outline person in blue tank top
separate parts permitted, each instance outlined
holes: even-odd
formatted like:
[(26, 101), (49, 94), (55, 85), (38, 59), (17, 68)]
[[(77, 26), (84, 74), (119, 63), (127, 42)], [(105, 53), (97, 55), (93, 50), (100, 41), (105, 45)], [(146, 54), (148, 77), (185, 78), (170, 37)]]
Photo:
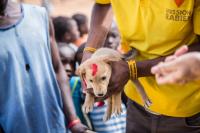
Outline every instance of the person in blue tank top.
[(77, 118), (70, 94), (69, 84), (66, 84), (67, 80), (55, 43), (53, 29), (51, 29), (51, 36), (49, 36), (49, 23), (48, 16), (44, 8), (40, 7), (23, 4), (14, 3), (9, 0), (0, 0), (0, 95), (0, 125), (2, 132), (9, 133), (66, 133), (68, 128), (70, 128), (72, 133), (83, 133), (87, 128)]

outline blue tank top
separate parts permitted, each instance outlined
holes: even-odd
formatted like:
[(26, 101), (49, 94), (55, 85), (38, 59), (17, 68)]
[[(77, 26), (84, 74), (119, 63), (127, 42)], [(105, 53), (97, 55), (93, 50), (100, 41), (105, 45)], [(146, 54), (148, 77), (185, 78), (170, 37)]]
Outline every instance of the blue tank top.
[(60, 91), (58, 86), (51, 59), (50, 46), (49, 40), (48, 17), (46, 12), (44, 8), (35, 6), (27, 5), (22, 5), (22, 10), (23, 16), (19, 22), (13, 25), (6, 27), (0, 29), (0, 125), (6, 133), (66, 133), (65, 122), (64, 115), (62, 110), (63, 106), (62, 104)]

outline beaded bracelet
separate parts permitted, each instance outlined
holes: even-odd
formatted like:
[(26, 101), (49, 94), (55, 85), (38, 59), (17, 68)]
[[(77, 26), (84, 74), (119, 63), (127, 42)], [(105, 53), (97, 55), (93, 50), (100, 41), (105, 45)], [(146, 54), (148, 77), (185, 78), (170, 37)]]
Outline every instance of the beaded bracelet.
[(69, 130), (71, 128), (77, 124), (81, 122), (80, 121), (79, 119), (74, 119), (76, 120), (72, 120), (68, 125)]
[(92, 47), (85, 47), (84, 50), (85, 51), (94, 53), (97, 49)]
[(130, 78), (132, 79), (136, 79), (137, 77), (137, 70), (136, 61), (134, 60), (131, 60), (127, 61), (130, 73)]

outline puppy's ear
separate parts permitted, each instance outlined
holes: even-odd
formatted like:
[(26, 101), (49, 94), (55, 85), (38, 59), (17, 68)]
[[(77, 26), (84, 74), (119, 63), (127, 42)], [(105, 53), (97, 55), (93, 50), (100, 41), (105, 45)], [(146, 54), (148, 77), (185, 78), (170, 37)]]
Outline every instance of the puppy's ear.
[[(122, 60), (123, 56), (122, 58), (122, 54), (117, 51), (113, 49), (107, 48), (101, 48), (97, 50), (96, 53), (97, 54), (99, 59), (105, 62), (110, 63), (108, 62), (118, 61)], [(96, 57), (97, 59), (97, 56)]]
[(105, 56), (101, 56), (97, 59), (104, 61), (105, 62), (109, 62), (107, 63), (112, 62), (113, 62), (122, 60), (122, 56), (114, 55), (103, 55)]
[(81, 76), (83, 72), (84, 74), (86, 71), (86, 65), (88, 64), (87, 61), (88, 63), (87, 59), (86, 61), (81, 63), (80, 66), (78, 66), (77, 70), (76, 68), (75, 74)]
[(88, 85), (88, 81), (86, 79), (86, 68), (82, 66), (80, 66), (76, 71), (77, 75), (79, 75), (81, 79), (82, 80), (85, 87), (88, 88), (92, 88), (92, 87), (89, 83)]
[(80, 76), (81, 80), (83, 81), (85, 86), (87, 87), (86, 78), (85, 79), (86, 73), (86, 71), (84, 65), (82, 63), (82, 65), (78, 67), (75, 73)]
[(83, 64), (79, 66), (75, 72), (75, 74), (80, 76), (84, 74), (85, 74), (86, 71), (84, 65)]

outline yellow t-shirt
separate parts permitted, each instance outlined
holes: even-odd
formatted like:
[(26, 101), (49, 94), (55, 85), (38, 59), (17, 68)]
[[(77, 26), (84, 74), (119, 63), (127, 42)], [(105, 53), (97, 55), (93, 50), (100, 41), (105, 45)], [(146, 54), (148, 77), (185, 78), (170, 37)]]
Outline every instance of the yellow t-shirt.
[[(176, 0), (96, 0), (96, 3), (102, 4), (106, 4), (111, 3), (117, 22), (118, 27), (121, 34), (122, 40), (122, 44), (136, 48), (139, 52), (139, 57), (138, 55), (137, 60), (142, 60), (151, 59), (170, 54), (174, 52), (180, 46), (185, 44), (190, 45), (190, 44), (198, 41), (197, 35), (200, 35), (200, 0), (183, 0), (177, 3)], [(153, 104), (151, 105), (150, 110), (158, 113), (170, 116), (181, 117), (187, 117), (195, 114), (200, 112), (200, 82), (192, 82), (182, 86), (178, 85), (158, 85), (153, 77), (144, 77), (139, 79)], [(133, 83), (130, 80), (125, 87), (125, 92), (128, 97), (133, 100), (142, 105), (143, 104), (140, 97), (136, 91)]]

